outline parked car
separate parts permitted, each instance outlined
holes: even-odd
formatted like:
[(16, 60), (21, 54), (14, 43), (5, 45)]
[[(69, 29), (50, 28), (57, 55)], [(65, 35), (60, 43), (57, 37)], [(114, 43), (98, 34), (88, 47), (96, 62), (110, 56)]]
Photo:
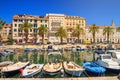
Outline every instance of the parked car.
[(60, 44), (60, 42), (53, 42), (53, 44), (57, 44), (56, 45)]
[(47, 42), (47, 44), (52, 44), (52, 42)]

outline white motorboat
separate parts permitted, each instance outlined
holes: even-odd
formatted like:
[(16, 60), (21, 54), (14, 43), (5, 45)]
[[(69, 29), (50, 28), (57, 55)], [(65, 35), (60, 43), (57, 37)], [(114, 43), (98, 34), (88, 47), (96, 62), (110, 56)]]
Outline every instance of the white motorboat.
[(26, 78), (32, 77), (40, 72), (41, 72), (43, 65), (44, 64), (32, 64), (28, 66), (22, 71), (22, 77), (28, 77)]
[(63, 62), (63, 64), (65, 72), (73, 76), (78, 76), (76, 77), (81, 76), (82, 72), (83, 74), (84, 68), (83, 67), (76, 64), (76, 63), (69, 61), (71, 62)]
[(120, 66), (118, 62), (114, 60), (113, 59), (111, 55), (112, 54), (100, 54), (96, 61), (95, 62), (99, 65), (107, 69), (108, 70), (113, 71), (111, 72), (119, 73), (120, 71)]
[(114, 50), (116, 51), (110, 51), (106, 53), (111, 54), (112, 57), (114, 61), (118, 62), (120, 65), (120, 51), (118, 50)]

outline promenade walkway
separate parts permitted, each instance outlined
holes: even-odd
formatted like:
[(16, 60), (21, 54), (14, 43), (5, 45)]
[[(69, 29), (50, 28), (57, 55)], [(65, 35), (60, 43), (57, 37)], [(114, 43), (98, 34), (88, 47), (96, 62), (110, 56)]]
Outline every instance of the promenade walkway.
[(116, 78), (118, 77), (114, 76), (116, 77), (93, 77), (79, 78), (0, 78), (0, 80), (120, 80)]

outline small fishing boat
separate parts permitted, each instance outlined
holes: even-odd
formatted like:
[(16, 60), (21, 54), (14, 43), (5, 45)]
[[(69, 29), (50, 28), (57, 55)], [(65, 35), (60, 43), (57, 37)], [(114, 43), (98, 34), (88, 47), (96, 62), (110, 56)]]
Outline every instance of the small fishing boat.
[[(45, 74), (54, 75), (59, 74), (61, 71), (62, 67), (62, 63), (60, 61), (56, 61), (54, 62), (49, 62), (43, 66), (43, 70)], [(49, 56), (50, 55), (60, 55), (61, 57), (61, 53), (59, 52), (51, 52), (47, 55)]]
[(100, 54), (105, 54), (105, 50), (104, 52), (102, 48), (98, 48), (99, 49), (95, 50), (95, 53)]
[(100, 66), (93, 62), (85, 62), (83, 63), (83, 67), (84, 67), (86, 72), (89, 74), (95, 75), (98, 76), (103, 76), (106, 70), (106, 69)]
[(48, 50), (45, 48), (41, 48), (41, 52), (46, 52)]
[(2, 73), (4, 73), (4, 76), (7, 77), (11, 76), (19, 72), (19, 70), (24, 68), (30, 63), (28, 62), (18, 62), (12, 65), (6, 66), (8, 67), (3, 67), (2, 69)]
[(0, 68), (2, 68), (13, 64), (13, 62), (9, 61), (5, 61), (0, 63)]
[(24, 52), (29, 52), (33, 51), (33, 48), (26, 48), (25, 47)]
[(59, 53), (59, 48), (57, 47), (53, 47), (53, 51), (58, 51)]
[(39, 50), (38, 48), (35, 48), (31, 51), (36, 52), (40, 51)]
[(84, 68), (83, 67), (76, 64), (76, 63), (69, 61), (71, 62), (63, 62), (63, 64), (65, 72), (73, 76), (78, 76), (76, 77), (81, 76), (82, 72), (83, 74)]
[(37, 74), (42, 70), (43, 64), (32, 64), (28, 66), (22, 71), (21, 75), (22, 73), (22, 77), (26, 77), (27, 78), (32, 77)]
[(71, 44), (67, 44), (64, 49), (66, 51), (71, 51), (73, 47)]
[(10, 53), (14, 53), (15, 51), (11, 49), (7, 49), (3, 51), (6, 51), (4, 52)]
[(45, 66), (43, 68), (45, 74), (54, 75), (59, 74), (62, 68), (62, 63), (49, 63), (45, 64)]

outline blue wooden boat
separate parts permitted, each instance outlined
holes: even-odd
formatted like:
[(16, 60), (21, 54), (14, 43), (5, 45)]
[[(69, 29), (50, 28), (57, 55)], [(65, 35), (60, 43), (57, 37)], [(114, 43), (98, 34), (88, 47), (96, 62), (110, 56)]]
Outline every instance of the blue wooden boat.
[(89, 74), (95, 75), (96, 76), (100, 76), (104, 75), (104, 74), (106, 70), (106, 69), (98, 65), (93, 62), (85, 62), (83, 63), (83, 67), (84, 67), (86, 72)]

